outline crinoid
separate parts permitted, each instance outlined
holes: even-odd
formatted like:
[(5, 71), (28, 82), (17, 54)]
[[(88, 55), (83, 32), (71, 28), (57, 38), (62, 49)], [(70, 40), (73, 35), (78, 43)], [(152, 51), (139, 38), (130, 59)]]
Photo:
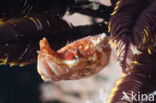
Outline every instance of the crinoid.
[(130, 65), (131, 69), (129, 74), (128, 75), (124, 75), (117, 83), (115, 88), (113, 90), (112, 95), (111, 95), (108, 103), (141, 103), (139, 102), (146, 103), (155, 103), (155, 92), (156, 88), (155, 86), (156, 84), (155, 79), (156, 77), (155, 72), (156, 74), (155, 66), (156, 66), (154, 62), (155, 62), (156, 56), (156, 47), (153, 47), (152, 51), (151, 49), (151, 54), (148, 53), (148, 50), (141, 51), (143, 52), (135, 55), (133, 60), (131, 64)]
[[(121, 78), (121, 82), (117, 84), (117, 88), (113, 94), (112, 98), (110, 99), (110, 103), (140, 103), (137, 101), (132, 101), (122, 100), (123, 92), (124, 91), (129, 94), (131, 90), (136, 93), (151, 94), (155, 89), (155, 73), (154, 66), (155, 68), (154, 60), (156, 59), (155, 54), (155, 47), (156, 21), (156, 0), (112, 0), (112, 6), (105, 6), (97, 2), (94, 2), (90, 0), (72, 0), (68, 1), (60, 0), (5, 0), (5, 2), (0, 4), (0, 16), (1, 20), (0, 25), (0, 52), (1, 64), (21, 65), (33, 63), (37, 61), (37, 56), (39, 57), (38, 59), (39, 67), (38, 71), (42, 76), (44, 80), (53, 81), (72, 79), (77, 79), (83, 77), (87, 77), (100, 71), (102, 66), (104, 67), (110, 62), (105, 60), (109, 60), (109, 56), (105, 56), (105, 51), (109, 51), (106, 54), (110, 55), (110, 50), (109, 45), (106, 39), (107, 43), (101, 39), (99, 34), (106, 33), (108, 37), (106, 38), (110, 38), (112, 43), (116, 43), (115, 47), (117, 51), (118, 60), (122, 68), (123, 72), (126, 76)], [(67, 10), (71, 16), (74, 13), (79, 13), (87, 15), (96, 18), (100, 18), (104, 20), (102, 22), (89, 25), (78, 26), (74, 26), (70, 23), (67, 23), (63, 18), (66, 12)], [(89, 60), (84, 62), (85, 63), (84, 67), (76, 65), (76, 69), (72, 68), (74, 67), (76, 62), (66, 62), (67, 59), (74, 60), (74, 61), (82, 59), (83, 60)], [(89, 51), (93, 51), (93, 55), (89, 57), (86, 51), (80, 47), (79, 49), (77, 43), (84, 47), (88, 48), (87, 45), (91, 45), (94, 47), (89, 47)], [(63, 46), (68, 51), (62, 50), (61, 54), (60, 52), (54, 52)], [(85, 38), (83, 39), (79, 39), (90, 35), (97, 35), (99, 36), (92, 36), (88, 37), (88, 42), (84, 42)], [(66, 46), (65, 45), (67, 41), (74, 41), (74, 45), (70, 44)], [(134, 54), (132, 48), (135, 48), (140, 54)], [(83, 44), (77, 42), (77, 39), (83, 40)], [(51, 66), (52, 67), (52, 71), (43, 68), (48, 68)], [(42, 40), (40, 45), (41, 49), (39, 52), (39, 41)], [(52, 60), (52, 65), (45, 59)], [(74, 78), (74, 71), (77, 75)], [(95, 61), (90, 61), (90, 59), (95, 59)], [(44, 42), (47, 40), (43, 37), (47, 38), (48, 42)], [(96, 40), (92, 40), (91, 38), (96, 38)], [(103, 45), (99, 44), (102, 42), (105, 44)], [(104, 59), (103, 63), (100, 61)], [(61, 57), (61, 59), (58, 63), (58, 61)], [(67, 68), (61, 69), (67, 66)], [(53, 75), (49, 75), (50, 72)], [(83, 62), (80, 63), (82, 66)]]
[(154, 0), (132, 0), (118, 0), (115, 7), (110, 19), (109, 26), (109, 30), (112, 37), (112, 40), (118, 42), (117, 44), (117, 48), (120, 52), (118, 53), (120, 54), (118, 58), (120, 58), (119, 59), (124, 72), (125, 71), (126, 73), (126, 68), (128, 68), (129, 67), (127, 62), (128, 60), (128, 58), (132, 60), (133, 56), (132, 54), (132, 50), (130, 48), (131, 45), (135, 46), (136, 49), (140, 51), (147, 49), (149, 49), (148, 50), (150, 54), (150, 49), (152, 49), (152, 45), (154, 44), (155, 40), (155, 32), (156, 28), (155, 24), (156, 18), (156, 11), (155, 13), (156, 1)]

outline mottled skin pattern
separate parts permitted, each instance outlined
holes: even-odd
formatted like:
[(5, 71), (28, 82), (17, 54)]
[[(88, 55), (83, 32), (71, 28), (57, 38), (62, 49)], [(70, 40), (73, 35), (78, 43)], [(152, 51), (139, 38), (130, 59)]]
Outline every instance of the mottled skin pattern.
[(52, 81), (69, 80), (73, 80), (81, 78), (88, 77), (95, 74), (103, 69), (109, 62), (110, 55), (111, 53), (111, 49), (108, 43), (108, 38), (103, 35), (105, 34), (100, 34), (102, 35), (91, 36), (85, 37), (87, 38), (80, 39), (62, 48), (56, 52), (50, 48), (50, 47), (45, 37), (44, 39), (40, 41), (40, 49), (38, 57), (38, 71), (42, 77), (44, 81), (49, 81), (54, 82)]

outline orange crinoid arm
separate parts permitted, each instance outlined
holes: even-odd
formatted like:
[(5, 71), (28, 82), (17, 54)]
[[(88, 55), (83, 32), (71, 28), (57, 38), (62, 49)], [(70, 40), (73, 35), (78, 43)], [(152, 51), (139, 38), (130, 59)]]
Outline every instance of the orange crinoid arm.
[(41, 76), (42, 76), (43, 80), (47, 81), (51, 81), (51, 82), (55, 81), (66, 80), (72, 80), (81, 78), (88, 77), (95, 74), (103, 69), (109, 62), (111, 51), (110, 45), (108, 43), (108, 36), (107, 38), (104, 34), (100, 34), (100, 35), (93, 36), (89, 36), (78, 40), (71, 43), (60, 49), (56, 52), (50, 48), (50, 47), (46, 38), (43, 38), (40, 42), (40, 50), (38, 56), (38, 71)]

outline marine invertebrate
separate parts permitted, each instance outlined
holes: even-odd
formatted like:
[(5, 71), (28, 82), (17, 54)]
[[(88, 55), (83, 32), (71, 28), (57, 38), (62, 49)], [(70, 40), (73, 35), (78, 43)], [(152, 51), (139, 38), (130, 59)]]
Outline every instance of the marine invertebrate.
[[(90, 25), (79, 26), (75, 27), (71, 24), (68, 23), (64, 20), (62, 18), (67, 9), (71, 8), (70, 10), (74, 13), (72, 10), (75, 6), (77, 7), (81, 7), (77, 10), (82, 9), (82, 4), (78, 6), (79, 2), (79, 1), (73, 3), (73, 1), (62, 3), (65, 1), (61, 0), (47, 1), (42, 1), (42, 0), (37, 2), (33, 0), (29, 2), (28, 0), (24, 1), (20, 1), (16, 0), (18, 1), (5, 1), (2, 7), (5, 5), (5, 7), (9, 7), (8, 9), (0, 8), (0, 14), (2, 14), (2, 16), (0, 16), (1, 20), (0, 27), (1, 36), (0, 41), (0, 52), (1, 64), (5, 64), (18, 65), (23, 65), (33, 63), (37, 60), (37, 55), (36, 51), (40, 49), (38, 44), (40, 40), (44, 37), (48, 38), (48, 39), (52, 45), (55, 50), (65, 45), (67, 41), (76, 40), (80, 38), (85, 36), (98, 34), (104, 32), (102, 31), (107, 31), (107, 25), (103, 22), (98, 23)], [(29, 9), (26, 13), (24, 7), (26, 6), (23, 7), (24, 4), (30, 6), (28, 6), (30, 10)], [(17, 6), (21, 3), (19, 7)], [(90, 9), (92, 13), (93, 10)], [(89, 4), (92, 2), (88, 2)], [(103, 7), (102, 4), (101, 7)], [(61, 37), (62, 39), (59, 38)]]
[(105, 34), (100, 34), (102, 35), (91, 36), (75, 41), (72, 43), (60, 49), (56, 52), (50, 48), (50, 47), (46, 39), (44, 37), (40, 42), (40, 49), (38, 57), (38, 71), (41, 75), (44, 81), (52, 81), (68, 80), (72, 80), (87, 77), (92, 75), (95, 74), (101, 70), (108, 64), (111, 52), (110, 46), (109, 46), (108, 42), (108, 38), (103, 35)]
[[(117, 46), (117, 50), (121, 51), (119, 57), (124, 72), (127, 73), (117, 84), (111, 97), (109, 103), (138, 103), (142, 102), (144, 103), (155, 102), (155, 100), (151, 101), (146, 100), (142, 100), (138, 97), (139, 98), (132, 99), (135, 98), (131, 95), (131, 91), (132, 92), (137, 95), (140, 94), (145, 94), (149, 96), (154, 93), (155, 89), (155, 81), (154, 83), (155, 75), (154, 63), (155, 57), (155, 34), (156, 30), (155, 21), (155, 6), (156, 2), (153, 0), (142, 0), (144, 1), (138, 0), (133, 1), (129, 0), (118, 0), (115, 7), (114, 11), (111, 16), (110, 21), (109, 27), (111, 35), (113, 39), (113, 41), (117, 41), (118, 42)], [(130, 45), (132, 45), (141, 53), (139, 54), (133, 55), (131, 50)], [(130, 59), (132, 60), (131, 63), (127, 63), (129, 58)], [(129, 98), (124, 99), (123, 98), (125, 95)], [(128, 68), (128, 71), (125, 69)]]
[(137, 47), (135, 48), (138, 50), (150, 49), (149, 50), (150, 53), (151, 46), (154, 44), (155, 40), (155, 32), (156, 28), (155, 23), (155, 10), (156, 2), (153, 0), (142, 0), (144, 1), (138, 0), (133, 1), (129, 0), (118, 0), (118, 2), (117, 2), (111, 17), (110, 19), (109, 30), (110, 28), (110, 33), (113, 39), (113, 41), (115, 40), (120, 43), (117, 44), (117, 49), (120, 51), (119, 60), (124, 71), (126, 72), (126, 68), (129, 68), (128, 63), (128, 58), (132, 60), (133, 56), (130, 46), (132, 45)]
[[(154, 63), (149, 61), (156, 59), (151, 49), (154, 49), (156, 24), (156, 13), (155, 9), (156, 5), (156, 0), (112, 0), (112, 7), (107, 7), (95, 2), (92, 2), (87, 0), (83, 1), (79, 0), (73, 1), (69, 3), (65, 3), (64, 7), (59, 6), (63, 0), (57, 0), (46, 2), (45, 5), (54, 4), (52, 5), (59, 4), (56, 6), (49, 6), (53, 8), (39, 9), (39, 5), (44, 2), (31, 1), (32, 2), (25, 1), (17, 2), (23, 5), (17, 8), (17, 3), (8, 9), (3, 9), (3, 5), (0, 10), (2, 11), (0, 14), (2, 14), (0, 17), (3, 21), (0, 25), (0, 32), (2, 38), (0, 44), (0, 56), (3, 60), (2, 59), (2, 64), (6, 63), (17, 64), (24, 64), (31, 63), (37, 60), (37, 54), (36, 52), (39, 48), (38, 43), (41, 38), (46, 37), (55, 49), (57, 49), (65, 45), (68, 40), (76, 40), (80, 38), (85, 36), (98, 34), (103, 32), (107, 32), (107, 22), (109, 22), (109, 30), (108, 34), (110, 33), (113, 42), (116, 41), (117, 45), (116, 49), (120, 52), (119, 53), (118, 57), (124, 73), (128, 75), (123, 79), (126, 80), (117, 86), (121, 89), (115, 93), (119, 98), (113, 96), (112, 102), (114, 103), (117, 101), (121, 102), (120, 98), (125, 85), (128, 86), (127, 84), (132, 83), (132, 88), (131, 86), (126, 88), (128, 90), (134, 90), (135, 92), (139, 90), (147, 91), (141, 86), (145, 84), (147, 86), (145, 81), (149, 78), (146, 76), (152, 74), (148, 72), (152, 70), (154, 75), (155, 73), (153, 66), (149, 70), (146, 75), (144, 68), (139, 70), (136, 68), (141, 68), (142, 66), (147, 68), (146, 63), (150, 62), (152, 66)], [(74, 27), (63, 20), (62, 17), (67, 9), (68, 9), (71, 14), (76, 12), (88, 15), (94, 17), (98, 17), (103, 19), (103, 22), (91, 25)], [(139, 51), (146, 54), (141, 54), (141, 59), (136, 59), (131, 50), (131, 46), (135, 47)], [(147, 61), (143, 61), (140, 67), (138, 63), (136, 67), (134, 64), (130, 65), (130, 60), (134, 62), (133, 58), (137, 60), (137, 62), (147, 57)], [(150, 78), (151, 87), (148, 91), (152, 91), (155, 85), (151, 80), (154, 80)], [(66, 77), (64, 74), (64, 79), (70, 79), (71, 75), (70, 74)], [(9, 7), (11, 3), (6, 2), (5, 7)], [(71, 59), (75, 59), (75, 54), (72, 56), (69, 53)], [(56, 20), (60, 21), (54, 24), (54, 22), (52, 22)], [(86, 72), (85, 71), (81, 71), (80, 75)], [(26, 3), (23, 9), (19, 9)], [(58, 80), (63, 79), (63, 77), (55, 79)], [(114, 8), (114, 12), (110, 15), (109, 15)], [(40, 56), (42, 57), (39, 52), (39, 60), (41, 60)], [(24, 24), (23, 29), (19, 27)], [(36, 14), (40, 16), (36, 18)], [(50, 24), (46, 21), (51, 21)], [(25, 30), (30, 31), (25, 33)], [(24, 34), (21, 38), (21, 33)], [(77, 55), (80, 51), (78, 49)], [(56, 25), (56, 29), (53, 29), (55, 26)], [(12, 8), (16, 8), (11, 11)], [(59, 45), (53, 45), (57, 43)], [(66, 65), (69, 70), (67, 63)], [(37, 4), (35, 7), (35, 2)], [(47, 26), (49, 28), (47, 31)], [(34, 49), (29, 49), (31, 47)], [(18, 51), (13, 51), (16, 49)], [(153, 57), (149, 55), (150, 53)], [(39, 71), (43, 69), (40, 68)], [(136, 88), (133, 87), (137, 85)], [(81, 76), (76, 77), (80, 78)], [(43, 62), (39, 62), (39, 64)], [(139, 82), (140, 84), (136, 84)]]
[[(47, 14), (35, 14), (30, 16), (26, 16), (23, 18), (21, 18), (5, 21), (0, 24), (1, 37), (0, 40), (0, 56), (3, 62), (2, 63), (2, 64), (9, 63), (12, 65), (20, 64), (21, 65), (32, 63), (35, 61), (36, 61), (37, 55), (36, 51), (39, 48), (38, 43), (41, 37), (48, 35), (52, 36), (60, 32), (69, 31), (71, 28), (72, 27), (68, 24), (58, 16)], [(51, 29), (52, 27), (53, 29), (53, 30)], [(55, 23), (54, 21), (55, 19)], [(59, 30), (58, 28), (59, 26)]]
[[(131, 65), (131, 69), (130, 74), (126, 75), (123, 76), (118, 82), (116, 86), (113, 91), (112, 95), (110, 96), (109, 103), (141, 103), (139, 102), (148, 103), (154, 103), (155, 101), (155, 95), (154, 93), (156, 89), (155, 85), (156, 85), (155, 79), (156, 77), (155, 72), (156, 74), (155, 66), (156, 66), (154, 62), (155, 62), (156, 56), (156, 49), (155, 45), (151, 51), (151, 54), (148, 53), (148, 50), (141, 51), (143, 52), (139, 54), (136, 54), (134, 57), (134, 59), (130, 65)], [(122, 98), (126, 95), (128, 96), (126, 98)], [(131, 95), (132, 92), (135, 95)], [(148, 97), (146, 96), (154, 96), (152, 97)], [(143, 95), (143, 97), (139, 96), (142, 95)]]
[(37, 0), (39, 1), (33, 0), (13, 0), (15, 1), (8, 0), (4, 0), (1, 2), (0, 9), (0, 17), (2, 21), (7, 20), (9, 19), (23, 17), (25, 15), (30, 14), (43, 13), (47, 12), (48, 14), (48, 12), (52, 14), (56, 14), (60, 16), (63, 16), (67, 9), (67, 7), (68, 7), (74, 3), (74, 0), (69, 0), (71, 1), (66, 2), (62, 0)]

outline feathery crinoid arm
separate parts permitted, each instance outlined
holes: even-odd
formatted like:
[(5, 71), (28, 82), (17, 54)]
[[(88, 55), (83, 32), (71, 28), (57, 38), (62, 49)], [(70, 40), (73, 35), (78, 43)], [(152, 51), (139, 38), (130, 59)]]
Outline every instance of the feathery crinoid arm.
[(141, 50), (148, 49), (148, 50), (150, 54), (150, 49), (152, 49), (152, 47), (156, 41), (156, 35), (155, 37), (156, 33), (156, 10), (155, 12), (156, 6), (156, 1), (154, 0), (142, 11), (142, 12), (139, 16), (132, 29), (132, 32), (133, 36), (132, 36), (134, 40), (134, 43), (137, 49)]
[(131, 64), (131, 68), (132, 68), (128, 75), (125, 76), (125, 75), (117, 82), (116, 87), (112, 90), (112, 94), (110, 95), (109, 102), (107, 103), (141, 103), (139, 102), (148, 103), (154, 103), (155, 97), (156, 83), (155, 78), (156, 80), (156, 68), (155, 70), (156, 65), (155, 60), (156, 62), (156, 47), (153, 47), (152, 51), (151, 49), (151, 54), (148, 53), (148, 50), (143, 50), (141, 54), (136, 54), (134, 57), (134, 59)]
[(32, 14), (35, 13), (41, 13), (50, 12), (51, 14), (55, 14), (61, 16), (63, 16), (65, 13), (68, 7), (74, 3), (74, 0), (71, 0), (67, 2), (63, 0), (1, 0), (0, 7), (0, 19), (2, 20), (6, 20), (19, 17), (23, 17), (25, 15), (32, 13)]
[[(34, 15), (23, 17), (25, 18), (14, 19), (6, 21), (0, 23), (0, 37), (1, 35), (0, 42), (0, 52), (1, 64), (5, 64), (8, 63), (12, 65), (18, 64), (23, 65), (23, 64), (34, 63), (32, 62), (36, 61), (37, 55), (36, 51), (39, 50), (39, 46), (38, 43), (40, 39), (44, 36), (49, 36), (53, 44), (55, 44), (55, 43), (60, 36), (58, 34), (62, 32), (66, 32), (71, 29), (71, 26), (65, 21), (58, 16), (53, 15), (49, 14), (34, 14)], [(57, 46), (53, 47), (56, 48), (56, 47)]]
[[(129, 60), (132, 60), (133, 56), (132, 50), (131, 48), (132, 44), (133, 46), (135, 45), (137, 49), (139, 49), (139, 45), (146, 41), (146, 44), (149, 44), (154, 38), (150, 37), (152, 36), (150, 35), (147, 37), (148, 34), (154, 34), (154, 31), (153, 33), (155, 27), (154, 23), (151, 23), (151, 21), (154, 21), (155, 13), (154, 9), (155, 1), (145, 0), (119, 0), (116, 4), (110, 20), (109, 29), (110, 32), (112, 37), (112, 41), (116, 41), (117, 45), (117, 50), (119, 51), (119, 55), (118, 58), (123, 69), (123, 72), (127, 73), (128, 71), (125, 69), (128, 68)], [(150, 19), (146, 19), (150, 17)], [(141, 35), (144, 34), (146, 34), (145, 35)], [(143, 46), (142, 44), (141, 46)]]
[[(37, 55), (36, 51), (40, 49), (38, 43), (41, 38), (46, 37), (52, 46), (52, 48), (56, 50), (57, 49), (64, 46), (68, 41), (73, 41), (86, 36), (99, 34), (105, 32), (107, 32), (107, 26), (108, 24), (104, 22), (105, 21), (99, 23), (88, 25), (82, 25), (74, 27), (73, 25), (68, 23), (64, 20), (63, 21), (62, 17), (67, 9), (66, 7), (67, 7), (71, 6), (74, 2), (73, 0), (68, 2), (66, 2), (62, 0), (58, 0), (50, 1), (48, 5), (49, 0), (45, 1), (39, 0), (33, 0), (29, 2), (26, 0), (25, 1), (21, 0), (18, 2), (20, 0), (18, 0), (7, 2), (10, 0), (6, 0), (6, 4), (3, 4), (8, 7), (10, 7), (8, 9), (0, 8), (5, 15), (0, 15), (0, 18), (4, 18), (6, 20), (3, 20), (0, 24), (0, 55), (1, 61), (0, 59), (1, 64), (5, 64), (8, 63), (12, 65), (19, 64), (24, 65), (22, 64), (27, 64), (35, 62), (37, 59)], [(23, 5), (25, 4), (25, 6), (21, 9), (17, 9), (18, 3), (20, 3), (19, 8)], [(24, 14), (21, 13), (25, 8), (25, 7), (31, 11), (27, 10), (26, 10)], [(59, 6), (63, 4), (65, 7), (62, 12), (62, 7)], [(12, 14), (10, 14), (9, 10), (13, 10)], [(8, 6), (12, 3), (9, 2), (13, 2), (11, 7)], [(31, 8), (27, 8), (28, 4)], [(50, 3), (52, 3), (53, 4), (49, 7)], [(46, 6), (45, 8), (43, 7)], [(18, 10), (20, 11), (15, 11)]]
[(113, 10), (112, 6), (107, 6), (102, 4), (98, 2), (87, 0), (77, 0), (74, 5), (70, 8), (70, 12), (73, 13), (75, 12), (90, 16), (92, 17), (99, 18), (103, 19), (108, 22), (110, 18), (110, 15)]

